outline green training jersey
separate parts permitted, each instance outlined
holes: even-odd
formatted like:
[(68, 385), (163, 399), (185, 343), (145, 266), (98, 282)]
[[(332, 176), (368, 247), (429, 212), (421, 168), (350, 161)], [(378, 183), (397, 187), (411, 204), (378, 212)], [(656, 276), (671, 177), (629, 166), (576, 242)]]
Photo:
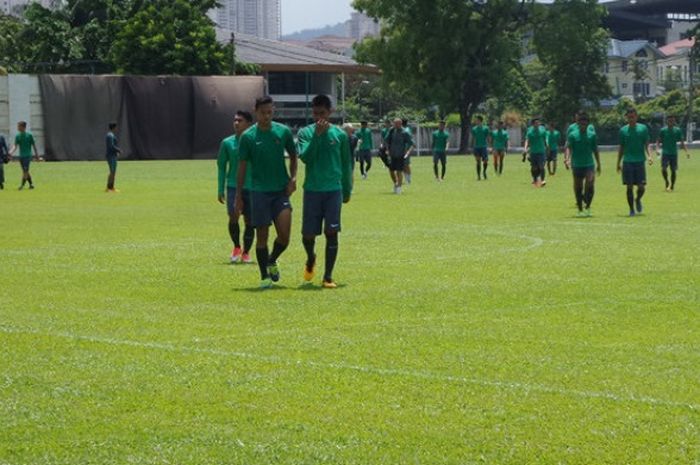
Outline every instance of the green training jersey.
[(561, 140), (561, 133), (557, 130), (556, 129), (552, 131), (547, 131), (547, 142), (550, 149), (551, 150), (557, 149), (559, 147)]
[[(568, 127), (567, 132), (567, 138), (569, 137), (568, 136), (573, 130), (578, 129), (578, 124), (579, 123), (575, 122)], [(593, 124), (589, 124), (588, 128), (588, 132), (595, 135), (596, 133), (595, 127)]]
[(33, 136), (30, 132), (24, 131), (26, 132), (20, 132), (16, 135), (15, 140), (15, 145), (19, 147), (19, 158), (32, 158), (32, 148), (35, 143)]
[[(225, 187), (235, 188), (237, 184), (237, 178), (239, 162), (239, 143), (237, 135), (232, 135), (221, 142), (217, 160), (218, 176), (218, 194), (223, 196)], [(251, 170), (247, 169), (243, 189), (250, 190), (252, 183)]]
[(315, 123), (301, 129), (298, 134), (298, 150), (300, 158), (305, 164), (305, 175), (304, 190), (315, 192), (325, 192), (342, 190), (344, 198), (349, 198), (352, 190), (352, 160), (349, 139), (346, 133), (339, 126), (332, 125), (322, 135), (315, 135), (316, 125)]
[(490, 134), (490, 130), (488, 126), (482, 124), (482, 125), (473, 126), (471, 130), (472, 135), (474, 139), (474, 148), (486, 148), (488, 145), (488, 137)]
[(285, 190), (290, 180), (285, 161), (285, 150), (292, 156), (296, 156), (296, 148), (290, 128), (277, 122), (271, 122), (271, 129), (265, 130), (260, 129), (257, 124), (250, 127), (241, 137), (239, 148), (239, 159), (247, 162), (247, 170), (251, 170), (252, 181), (250, 190), (260, 192), (279, 192)]
[(546, 149), (546, 129), (542, 126), (537, 127), (531, 126), (528, 130), (526, 134), (526, 138), (529, 143), (529, 149), (530, 153), (535, 154), (544, 154)]
[(681, 129), (675, 126), (671, 128), (672, 127), (666, 127), (662, 128), (659, 135), (659, 139), (662, 143), (662, 153), (665, 155), (669, 155), (674, 156), (678, 155), (678, 147), (677, 143), (683, 140), (683, 135)]
[(509, 134), (507, 130), (499, 129), (493, 131), (491, 136), (493, 143), (493, 147), (495, 150), (502, 151), (506, 150), (508, 139), (509, 141)]
[(372, 130), (369, 128), (361, 128), (356, 132), (356, 136), (362, 141), (359, 148), (361, 150), (372, 150), (374, 147), (372, 136)]
[(381, 133), (382, 141), (385, 141), (388, 133), (391, 128), (390, 128), (385, 127), (381, 129)]
[(432, 133), (432, 151), (440, 153), (445, 153), (448, 141), (449, 141), (449, 134), (445, 131), (437, 130)]
[(633, 128), (627, 125), (621, 128), (619, 133), (620, 143), (623, 149), (623, 161), (635, 163), (644, 162), (646, 157), (646, 149), (649, 143), (649, 132), (647, 126), (638, 122)]
[(571, 166), (574, 168), (583, 168), (594, 167), (595, 165), (593, 154), (596, 152), (597, 146), (597, 135), (587, 130), (582, 134), (579, 127), (576, 127), (569, 131), (567, 142), (571, 153)]

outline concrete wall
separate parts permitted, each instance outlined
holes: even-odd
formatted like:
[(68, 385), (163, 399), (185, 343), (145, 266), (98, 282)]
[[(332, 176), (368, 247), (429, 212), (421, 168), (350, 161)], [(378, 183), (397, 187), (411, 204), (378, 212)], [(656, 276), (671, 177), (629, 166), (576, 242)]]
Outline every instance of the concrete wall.
[(34, 135), (39, 153), (44, 155), (44, 146), (43, 110), (38, 79), (35, 75), (12, 74), (8, 76), (0, 76), (0, 133), (6, 136), (11, 145), (14, 141), (17, 122), (24, 120), (28, 122), (28, 130)]

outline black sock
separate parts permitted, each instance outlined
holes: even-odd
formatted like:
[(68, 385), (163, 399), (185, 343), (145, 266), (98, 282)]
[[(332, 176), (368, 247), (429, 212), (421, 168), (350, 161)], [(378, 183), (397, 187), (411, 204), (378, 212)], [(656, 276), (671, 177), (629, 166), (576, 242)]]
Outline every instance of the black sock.
[(584, 197), (582, 190), (578, 188), (575, 188), (575, 197), (577, 206), (580, 212), (583, 208), (583, 195)]
[(538, 178), (538, 170), (536, 167), (532, 167), (534, 168), (531, 168), (531, 175), (533, 179), (533, 182), (536, 182)]
[(302, 238), (302, 242), (307, 255), (307, 259), (306, 263), (307, 269), (311, 269), (311, 267), (315, 264), (316, 256), (314, 251), (315, 245), (315, 238), (305, 239), (307, 238)]
[(269, 264), (275, 264), (277, 261), (280, 255), (286, 250), (287, 246), (288, 245), (284, 245), (280, 244), (276, 239), (273, 246), (273, 250), (269, 258)]
[(671, 176), (671, 189), (673, 189), (675, 185), (676, 181), (676, 171), (673, 171), (672, 169)]
[(484, 162), (483, 167), (483, 174), (484, 178), (487, 178), (487, 173), (488, 163)]
[(333, 269), (337, 258), (338, 250), (338, 238), (337, 234), (326, 236), (325, 263), (324, 281), (331, 281)]
[(360, 168), (360, 172), (363, 177), (365, 173), (364, 162), (361, 158), (359, 162)]
[(662, 170), (662, 175), (664, 179), (665, 183), (665, 187), (667, 188), (669, 187), (669, 183), (668, 174), (667, 170), (663, 169), (665, 170)]
[(27, 181), (26, 178), (22, 178), (21, 186), (24, 186), (25, 185)]
[(438, 164), (436, 163), (434, 163), (434, 174), (437, 179), (438, 176)]
[(370, 171), (372, 164), (371, 158), (366, 161), (365, 174), (366, 174)]
[(504, 159), (501, 159), (499, 165), (499, 174), (502, 174), (503, 171)]
[(237, 222), (229, 221), (228, 226), (230, 237), (235, 247), (240, 247), (240, 228), (238, 223)]
[(477, 173), (479, 180), (481, 177), (481, 164), (479, 163), (477, 163), (476, 167)]
[(255, 235), (255, 228), (251, 225), (246, 224), (243, 236), (243, 249), (244, 253), (249, 253), (252, 247)]
[(262, 280), (268, 278), (267, 265), (268, 267), (268, 255), (269, 253), (267, 247), (262, 248), (256, 248), (256, 256), (258, 263)]
[(586, 207), (588, 209), (590, 209), (594, 195), (595, 191), (595, 189), (593, 185), (589, 185), (586, 189), (584, 195)]
[(632, 186), (628, 186), (627, 191), (627, 199), (630, 211), (634, 211), (634, 193), (633, 188)]
[(27, 180), (30, 186), (33, 186), (33, 182), (31, 176), (32, 175), (28, 175)]
[(441, 177), (444, 179), (446, 172), (446, 163), (444, 162), (442, 162)]
[(641, 185), (639, 185), (637, 191), (637, 201), (641, 201), (642, 198), (645, 192), (645, 186)]
[(540, 169), (541, 181), (545, 181), (546, 171), (547, 170), (543, 167)]

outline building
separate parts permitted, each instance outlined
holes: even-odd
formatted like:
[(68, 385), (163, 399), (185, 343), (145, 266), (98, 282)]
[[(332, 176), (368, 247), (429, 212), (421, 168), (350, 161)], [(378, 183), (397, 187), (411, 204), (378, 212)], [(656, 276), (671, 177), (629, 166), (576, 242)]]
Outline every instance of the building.
[(628, 97), (636, 100), (640, 99), (652, 98), (660, 94), (659, 88), (658, 62), (665, 57), (661, 51), (651, 43), (645, 40), (639, 40), (623, 41), (611, 38), (608, 49), (608, 59), (604, 71), (612, 90), (613, 97)]
[(220, 0), (220, 7), (212, 10), (209, 15), (219, 28), (242, 33), (261, 38), (277, 40), (281, 37), (281, 5), (280, 0)]
[(347, 36), (357, 41), (360, 41), (368, 36), (375, 37), (379, 35), (380, 31), (380, 27), (379, 22), (363, 13), (359, 12), (353, 12), (351, 15), (351, 19), (346, 22)]
[(21, 15), (23, 11), (29, 3), (39, 3), (46, 8), (53, 8), (57, 6), (61, 3), (61, 0), (0, 0), (0, 13), (7, 15), (12, 15), (17, 16)]
[(639, 40), (643, 39), (661, 46), (674, 42), (685, 37), (685, 33), (700, 21), (700, 3), (696, 0), (615, 0), (604, 3), (610, 14), (604, 20), (605, 25), (611, 32), (613, 37), (620, 40)]
[(695, 42), (693, 38), (676, 41), (659, 49), (666, 56), (659, 61), (657, 71), (660, 85), (665, 92), (677, 88), (687, 88), (691, 78), (696, 82), (696, 78), (693, 78), (693, 73), (696, 77), (700, 71), (700, 63), (694, 63), (695, 69), (691, 69), (690, 53)]

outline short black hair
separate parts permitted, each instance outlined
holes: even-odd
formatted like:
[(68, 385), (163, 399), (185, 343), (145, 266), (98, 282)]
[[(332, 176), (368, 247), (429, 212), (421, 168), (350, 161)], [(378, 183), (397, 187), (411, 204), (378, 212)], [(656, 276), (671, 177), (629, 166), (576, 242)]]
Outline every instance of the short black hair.
[(408, 124), (408, 120), (406, 118), (402, 118), (402, 125), (404, 125), (404, 126)]
[(477, 115), (476, 118), (476, 120), (483, 121), (484, 119), (481, 115)]
[(579, 112), (578, 115), (578, 121), (589, 121), (589, 117), (588, 117), (587, 113), (583, 112)]
[(439, 120), (439, 124), (446, 124), (446, 121), (445, 120), (441, 120), (440, 122)]
[(323, 107), (327, 109), (327, 110), (331, 110), (332, 106), (332, 104), (331, 100), (328, 96), (323, 94), (319, 94), (313, 98), (311, 103), (312, 107)]
[(20, 126), (26, 127), (27, 126), (27, 122), (25, 121), (19, 121), (18, 124)]
[(236, 116), (239, 116), (246, 120), (248, 123), (252, 123), (253, 122), (253, 118), (250, 112), (240, 110), (236, 112)]
[(538, 117), (533, 117), (532, 119), (532, 123), (537, 122), (535, 121), (539, 122), (542, 120)]
[(626, 109), (625, 115), (628, 115), (632, 113), (637, 113), (637, 112), (636, 108), (632, 107), (630, 107)]
[(360, 124), (362, 125), (366, 125), (369, 123), (366, 121), (361, 121)]
[(268, 96), (264, 96), (256, 99), (255, 104), (255, 108), (256, 110), (261, 106), (274, 103), (272, 97)]
[(112, 130), (116, 128), (117, 127), (117, 123), (113, 122), (110, 122), (108, 125), (109, 130)]

